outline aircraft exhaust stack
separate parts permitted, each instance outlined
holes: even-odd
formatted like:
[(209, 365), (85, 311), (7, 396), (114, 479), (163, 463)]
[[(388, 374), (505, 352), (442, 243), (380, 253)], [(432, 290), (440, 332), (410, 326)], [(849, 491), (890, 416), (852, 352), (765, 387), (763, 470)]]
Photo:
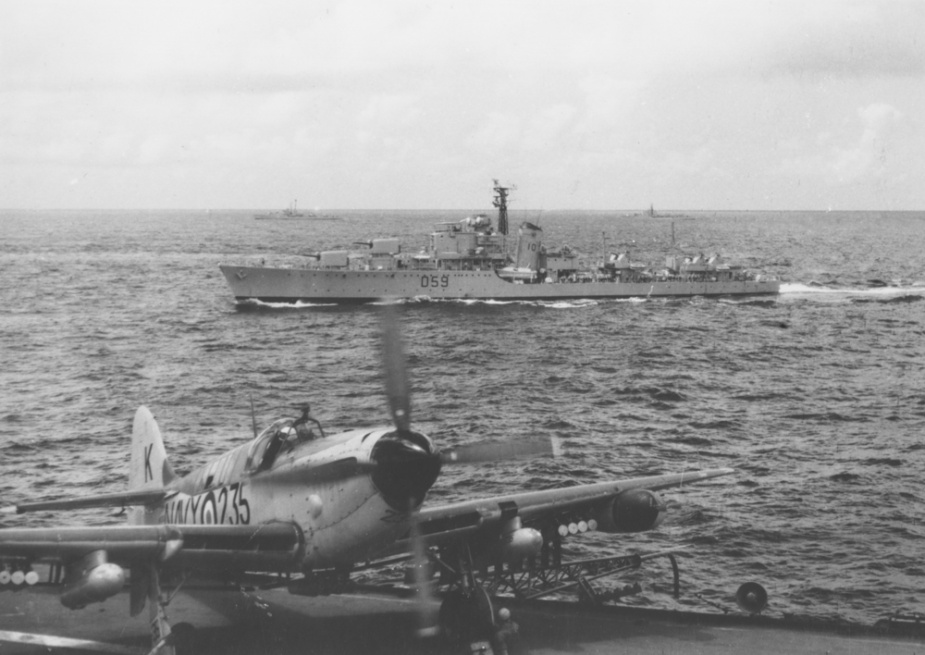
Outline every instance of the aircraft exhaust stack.
[(118, 593), (123, 589), (126, 579), (124, 570), (118, 565), (107, 561), (106, 551), (100, 550), (91, 553), (75, 564), (68, 572), (65, 585), (65, 589), (60, 598), (61, 604), (70, 609), (80, 609), (91, 603), (100, 602)]

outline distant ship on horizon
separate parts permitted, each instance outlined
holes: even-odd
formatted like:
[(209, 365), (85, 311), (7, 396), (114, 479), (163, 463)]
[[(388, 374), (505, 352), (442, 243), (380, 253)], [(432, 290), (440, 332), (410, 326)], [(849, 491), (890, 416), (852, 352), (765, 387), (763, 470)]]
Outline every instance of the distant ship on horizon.
[(303, 212), (298, 210), (296, 198), (287, 208), (280, 211), (260, 213), (254, 215), (255, 220), (340, 220), (339, 216), (324, 214), (320, 214), (313, 212)]

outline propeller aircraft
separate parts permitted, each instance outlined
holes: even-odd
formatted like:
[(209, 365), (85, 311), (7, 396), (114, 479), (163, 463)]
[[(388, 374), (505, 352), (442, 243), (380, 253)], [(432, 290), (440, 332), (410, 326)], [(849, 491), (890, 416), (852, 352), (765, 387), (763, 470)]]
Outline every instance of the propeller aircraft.
[[(620, 534), (650, 530), (660, 522), (666, 507), (656, 491), (726, 475), (731, 469), (714, 469), (515, 493), (436, 506), (423, 504), (444, 466), (550, 454), (559, 450), (556, 442), (516, 442), (438, 449), (431, 437), (412, 429), (409, 384), (397, 318), (387, 311), (383, 326), (383, 361), (392, 425), (374, 429), (359, 429), (328, 435), (306, 406), (298, 417), (276, 419), (250, 440), (181, 477), (171, 467), (160, 430), (151, 412), (142, 405), (134, 416), (127, 491), (86, 497), (26, 502), (6, 510), (18, 513), (103, 507), (129, 508), (127, 526), (0, 528), (0, 590), (27, 587), (39, 580), (35, 567), (48, 566), (49, 582), (60, 586), (60, 603), (72, 611), (104, 601), (128, 588), (129, 613), (134, 617), (149, 606), (153, 654), (173, 655), (176, 644), (167, 615), (171, 587), (178, 588), (191, 576), (206, 576), (225, 581), (239, 581), (259, 573), (298, 594), (336, 593), (350, 588), (350, 574), (366, 564), (409, 560), (423, 608), (434, 585), (446, 589), (438, 620), (446, 633), (460, 635), (460, 615), (470, 606), (491, 615), (488, 570), (496, 581), (523, 570), (543, 575), (552, 591), (571, 585), (549, 572), (566, 570), (561, 558), (562, 539), (589, 530)], [(434, 618), (421, 611), (422, 634), (433, 629)]]

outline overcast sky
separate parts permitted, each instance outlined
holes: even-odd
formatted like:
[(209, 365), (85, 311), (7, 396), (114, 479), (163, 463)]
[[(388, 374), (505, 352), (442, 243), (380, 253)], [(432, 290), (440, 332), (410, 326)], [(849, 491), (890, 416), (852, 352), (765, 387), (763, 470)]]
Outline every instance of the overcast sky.
[(85, 1), (6, 0), (0, 7), (0, 208), (281, 208), (297, 197), (302, 208), (490, 208), (492, 178), (518, 185), (512, 208), (661, 209), (925, 209), (925, 1), (879, 0), (697, 2), (692, 0), (381, 2), (139, 0)]

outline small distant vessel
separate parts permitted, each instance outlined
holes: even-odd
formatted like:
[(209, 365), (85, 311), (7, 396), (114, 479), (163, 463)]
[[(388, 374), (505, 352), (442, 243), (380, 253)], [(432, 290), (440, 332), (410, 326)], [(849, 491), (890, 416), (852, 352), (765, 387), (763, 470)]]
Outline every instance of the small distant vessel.
[(220, 265), (221, 269), (236, 299), (270, 302), (359, 303), (388, 298), (519, 300), (611, 299), (616, 298), (771, 295), (780, 293), (780, 282), (775, 278), (756, 274), (722, 262), (719, 257), (668, 255), (663, 267), (632, 263), (627, 252), (609, 254), (603, 261), (582, 254), (566, 246), (552, 251), (543, 244), (543, 228), (526, 221), (520, 224), (513, 253), (508, 252), (507, 196), (511, 188), (502, 186), (495, 180), (493, 205), (499, 209), (496, 225), (483, 213), (458, 222), (437, 224), (421, 252), (404, 253), (398, 238), (380, 238), (364, 242), (370, 250), (358, 253), (342, 250), (317, 253), (304, 267)]
[(286, 208), (280, 211), (260, 213), (254, 215), (255, 220), (340, 220), (340, 217), (326, 214), (318, 214), (314, 212), (303, 212), (297, 209), (297, 200), (293, 200), (293, 202)]

